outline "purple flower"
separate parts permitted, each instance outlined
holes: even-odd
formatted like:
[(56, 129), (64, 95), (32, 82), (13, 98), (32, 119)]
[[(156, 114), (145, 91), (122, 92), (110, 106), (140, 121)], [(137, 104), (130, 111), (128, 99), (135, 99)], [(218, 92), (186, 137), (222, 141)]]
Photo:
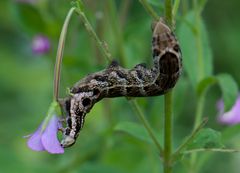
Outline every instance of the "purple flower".
[(34, 54), (45, 54), (49, 52), (50, 48), (50, 43), (48, 38), (42, 35), (38, 35), (34, 37), (32, 43), (32, 50)]
[(220, 123), (232, 125), (240, 123), (240, 95), (237, 100), (233, 106), (228, 112), (224, 112), (224, 104), (223, 100), (218, 101), (217, 106), (219, 113), (218, 119)]
[(59, 142), (57, 137), (58, 127), (59, 120), (56, 115), (53, 115), (49, 121), (45, 129), (43, 131), (43, 124), (45, 123), (42, 123), (39, 127), (29, 138), (27, 144), (30, 149), (37, 151), (46, 151), (53, 154), (59, 154), (64, 153), (64, 149), (61, 146)]

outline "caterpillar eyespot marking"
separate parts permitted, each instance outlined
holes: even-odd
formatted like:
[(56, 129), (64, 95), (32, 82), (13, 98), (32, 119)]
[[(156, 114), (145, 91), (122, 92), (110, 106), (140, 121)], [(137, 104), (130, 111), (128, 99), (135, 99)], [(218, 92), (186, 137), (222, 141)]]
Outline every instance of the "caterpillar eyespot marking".
[(130, 97), (140, 97), (157, 96), (162, 95), (174, 87), (180, 75), (181, 75), (182, 67), (181, 51), (180, 46), (174, 34), (166, 24), (160, 18), (160, 21), (154, 24), (152, 40), (153, 67), (148, 69), (144, 64), (138, 64), (132, 69), (126, 69), (122, 67), (114, 60), (105, 70), (88, 75), (77, 83), (71, 88), (70, 95), (66, 100), (66, 106), (64, 106), (65, 110), (67, 113), (67, 126), (63, 134), (63, 138), (60, 144), (64, 147), (68, 147), (74, 144), (78, 136), (80, 131), (83, 127), (86, 114), (90, 111), (94, 104), (104, 98), (121, 97), (121, 96)]

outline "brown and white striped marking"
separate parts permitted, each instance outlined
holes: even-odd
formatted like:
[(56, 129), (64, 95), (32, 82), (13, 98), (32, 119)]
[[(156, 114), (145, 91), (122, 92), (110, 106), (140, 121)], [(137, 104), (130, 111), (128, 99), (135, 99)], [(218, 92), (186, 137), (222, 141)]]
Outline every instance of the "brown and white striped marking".
[(175, 36), (168, 26), (161, 20), (154, 26), (152, 40), (153, 68), (148, 69), (145, 64), (138, 64), (132, 69), (126, 69), (120, 66), (117, 62), (113, 61), (105, 70), (91, 74), (82, 79), (73, 86), (71, 90), (71, 95), (66, 102), (66, 110), (68, 115), (67, 123), (67, 127), (64, 133), (63, 138), (61, 143), (63, 147), (68, 147), (74, 144), (84, 123), (85, 115), (90, 111), (94, 104), (104, 98), (108, 98), (124, 96), (129, 97), (137, 97), (158, 96), (165, 93), (174, 87), (181, 73), (182, 67), (181, 50), (178, 42)]

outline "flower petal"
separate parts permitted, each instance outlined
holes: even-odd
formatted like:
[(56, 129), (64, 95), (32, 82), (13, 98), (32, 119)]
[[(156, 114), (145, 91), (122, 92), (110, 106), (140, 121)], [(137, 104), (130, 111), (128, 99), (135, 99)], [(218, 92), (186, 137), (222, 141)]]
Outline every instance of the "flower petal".
[(218, 111), (220, 111), (220, 115), (219, 118), (218, 118), (221, 123), (228, 124), (232, 125), (240, 123), (240, 98), (239, 96), (236, 102), (230, 111), (226, 112), (227, 113), (222, 113), (221, 109)]
[(41, 138), (42, 134), (41, 131), (41, 127), (43, 125), (40, 125), (40, 127), (31, 135), (30, 136), (30, 137), (27, 142), (28, 147), (33, 150), (38, 151), (43, 151), (45, 150), (43, 144), (42, 146)]
[(58, 118), (54, 115), (49, 122), (45, 130), (42, 135), (41, 140), (43, 145), (45, 149), (46, 150), (50, 153), (57, 154), (64, 153), (64, 149), (61, 147), (60, 142), (59, 142), (57, 137), (58, 127)]

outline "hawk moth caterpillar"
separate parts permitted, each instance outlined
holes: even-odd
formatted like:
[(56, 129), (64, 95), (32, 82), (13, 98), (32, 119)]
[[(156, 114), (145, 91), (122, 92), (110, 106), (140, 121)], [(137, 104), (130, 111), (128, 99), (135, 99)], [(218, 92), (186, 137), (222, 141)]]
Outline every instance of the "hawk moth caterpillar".
[(69, 97), (64, 100), (64, 109), (67, 115), (66, 127), (63, 133), (63, 138), (60, 144), (64, 147), (68, 147), (74, 144), (84, 124), (86, 114), (90, 111), (94, 104), (104, 98), (108, 98), (124, 96), (129, 97), (139, 97), (158, 96), (163, 94), (174, 87), (181, 73), (182, 67), (181, 50), (178, 42), (174, 34), (161, 18), (153, 28), (152, 44), (153, 64), (152, 68), (148, 69), (145, 64), (138, 64), (132, 69), (126, 69), (122, 67), (115, 61), (114, 61), (104, 70), (89, 75), (78, 82), (71, 88)]

